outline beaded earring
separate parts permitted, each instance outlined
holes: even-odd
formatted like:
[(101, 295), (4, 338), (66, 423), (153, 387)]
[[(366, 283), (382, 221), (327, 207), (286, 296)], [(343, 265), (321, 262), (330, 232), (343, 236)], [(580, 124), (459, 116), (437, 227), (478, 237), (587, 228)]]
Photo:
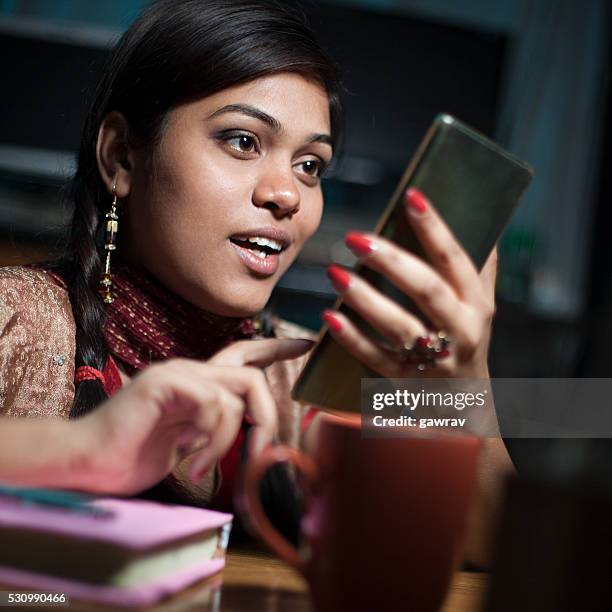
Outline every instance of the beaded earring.
[(113, 198), (110, 211), (105, 216), (106, 220), (105, 239), (104, 249), (106, 253), (105, 266), (105, 270), (99, 283), (104, 287), (104, 293), (103, 297), (104, 303), (109, 304), (115, 300), (112, 291), (112, 280), (110, 268), (111, 258), (112, 251), (116, 250), (116, 240), (118, 229), (117, 200), (116, 187), (116, 181), (112, 188), (112, 192)]

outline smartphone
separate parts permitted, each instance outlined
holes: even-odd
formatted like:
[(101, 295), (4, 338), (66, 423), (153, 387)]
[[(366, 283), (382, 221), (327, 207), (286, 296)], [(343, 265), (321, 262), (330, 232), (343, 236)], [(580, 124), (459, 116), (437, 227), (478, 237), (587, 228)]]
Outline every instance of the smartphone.
[[(429, 198), (477, 267), (481, 269), (515, 210), (522, 195), (533, 177), (532, 168), (480, 133), (447, 114), (441, 114), (436, 117), (414, 155), (373, 232), (379, 234), (423, 258), (428, 259), (404, 215), (404, 192), (411, 186), (418, 188)], [(378, 374), (369, 369), (333, 340), (324, 326), (306, 364), (292, 390), (292, 398), (318, 408), (339, 411), (360, 412), (361, 378), (380, 378)], [(377, 289), (419, 316), (427, 324), (427, 320), (412, 301), (378, 273), (359, 263), (354, 271)], [(378, 341), (385, 340), (339, 298), (334, 306), (353, 321), (362, 331)]]

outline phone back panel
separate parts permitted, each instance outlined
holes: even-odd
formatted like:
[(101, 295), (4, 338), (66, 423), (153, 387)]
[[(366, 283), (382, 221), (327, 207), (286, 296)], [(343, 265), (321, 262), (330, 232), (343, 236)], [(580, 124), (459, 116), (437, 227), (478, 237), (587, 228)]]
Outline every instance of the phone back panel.
[[(477, 268), (481, 269), (515, 209), (533, 174), (530, 167), (487, 138), (448, 115), (439, 115), (431, 126), (399, 183), (374, 231), (423, 258), (428, 259), (407, 220), (403, 203), (406, 189), (411, 186), (418, 188), (429, 198), (473, 261)], [(324, 329), (292, 391), (294, 399), (322, 408), (354, 412), (360, 412), (360, 378), (379, 376), (338, 345)], [(427, 322), (414, 303), (378, 273), (358, 263), (354, 271), (368, 282)], [(360, 317), (339, 299), (335, 306), (369, 336), (384, 344), (385, 340)]]

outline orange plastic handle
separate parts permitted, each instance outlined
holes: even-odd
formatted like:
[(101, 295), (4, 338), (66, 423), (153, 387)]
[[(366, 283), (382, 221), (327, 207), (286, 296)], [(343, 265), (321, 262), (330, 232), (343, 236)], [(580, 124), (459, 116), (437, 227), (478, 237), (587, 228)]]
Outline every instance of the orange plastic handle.
[(289, 447), (280, 445), (266, 449), (260, 456), (249, 461), (246, 469), (244, 490), (246, 497), (246, 508), (250, 523), (269, 547), (279, 556), (303, 574), (306, 572), (306, 563), (300, 556), (298, 551), (271, 523), (264, 512), (259, 495), (260, 482), (267, 470), (274, 465), (283, 462), (288, 462), (294, 465), (302, 474), (306, 480), (308, 488), (318, 480), (318, 468), (312, 459), (296, 450)]

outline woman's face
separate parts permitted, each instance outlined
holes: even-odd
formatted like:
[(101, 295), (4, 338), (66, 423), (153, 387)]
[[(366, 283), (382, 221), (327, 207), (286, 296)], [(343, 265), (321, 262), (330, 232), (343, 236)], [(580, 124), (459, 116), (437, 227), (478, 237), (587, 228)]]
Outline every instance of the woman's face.
[(144, 153), (136, 153), (136, 162), (125, 207), (121, 247), (129, 259), (144, 266), (169, 288), (198, 307), (226, 316), (249, 316), (264, 307), (276, 282), (292, 263), (304, 243), (315, 231), (320, 221), (323, 203), (319, 175), (331, 159), (329, 103), (326, 93), (320, 86), (294, 73), (281, 73), (255, 80), (178, 107), (170, 111), (149, 175)]

